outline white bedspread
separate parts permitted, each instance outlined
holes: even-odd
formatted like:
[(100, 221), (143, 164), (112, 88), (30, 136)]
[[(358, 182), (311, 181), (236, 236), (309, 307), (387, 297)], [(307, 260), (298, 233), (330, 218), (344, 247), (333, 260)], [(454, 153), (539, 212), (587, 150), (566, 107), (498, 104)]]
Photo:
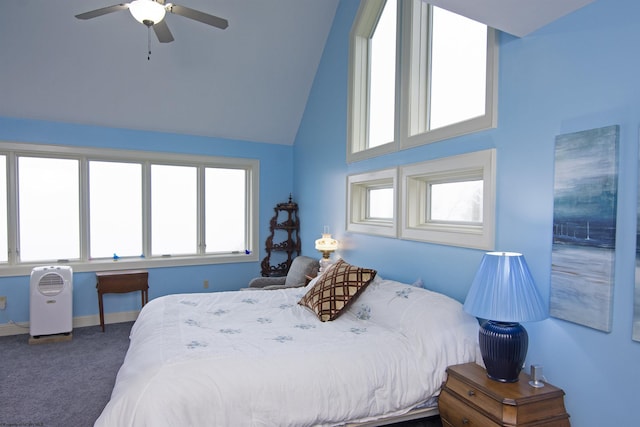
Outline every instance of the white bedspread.
[(335, 321), (323, 323), (310, 311), (297, 304), (306, 288), (269, 291), (252, 291), (173, 295), (155, 299), (144, 307), (131, 332), (131, 344), (117, 378), (111, 398), (95, 426), (123, 427), (128, 426), (285, 426), (338, 425), (348, 421), (365, 420), (406, 412), (439, 392), (448, 365), (477, 360), (477, 321), (462, 311), (461, 304), (443, 295), (391, 281), (376, 279), (345, 313)]

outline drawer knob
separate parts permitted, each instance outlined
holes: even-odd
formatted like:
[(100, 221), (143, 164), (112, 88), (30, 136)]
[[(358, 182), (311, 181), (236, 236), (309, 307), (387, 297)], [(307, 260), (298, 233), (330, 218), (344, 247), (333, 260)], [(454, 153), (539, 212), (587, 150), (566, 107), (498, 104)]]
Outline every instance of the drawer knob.
[(465, 418), (462, 419), (462, 424), (466, 425), (469, 424), (469, 420)]
[(475, 391), (473, 390), (469, 390), (468, 392), (468, 396), (473, 396), (475, 395)]

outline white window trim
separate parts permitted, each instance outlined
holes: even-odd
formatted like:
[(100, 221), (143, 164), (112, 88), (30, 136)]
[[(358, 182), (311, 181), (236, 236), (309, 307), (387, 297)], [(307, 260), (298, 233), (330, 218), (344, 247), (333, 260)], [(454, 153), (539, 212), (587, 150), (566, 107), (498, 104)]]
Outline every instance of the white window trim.
[(347, 119), (347, 142), (346, 159), (349, 163), (363, 160), (402, 150), (497, 127), (498, 79), (498, 59), (499, 53), (496, 29), (488, 28), (485, 115), (447, 126), (413, 135), (410, 130), (420, 126), (414, 122), (421, 120), (418, 114), (411, 115), (411, 108), (424, 109), (424, 101), (417, 98), (416, 93), (424, 93), (425, 75), (426, 60), (424, 56), (426, 49), (415, 42), (414, 32), (426, 31), (422, 24), (427, 13), (429, 5), (421, 0), (399, 1), (398, 22), (399, 33), (397, 51), (399, 55), (396, 66), (396, 97), (394, 141), (382, 145), (367, 149), (368, 93), (369, 39), (373, 28), (384, 6), (385, 0), (370, 0), (361, 2), (351, 31), (350, 38)]
[[(368, 0), (360, 4), (350, 35), (349, 77), (348, 84), (347, 130), (348, 136), (347, 141), (347, 161), (351, 162), (365, 159), (397, 151), (397, 125), (395, 130), (396, 135), (395, 140), (378, 146), (367, 149), (368, 133), (369, 65), (370, 54), (369, 50), (370, 40), (377, 21), (385, 5), (385, 0)], [(396, 119), (398, 116), (398, 93), (396, 89)], [(396, 68), (396, 81), (400, 74)], [(399, 53), (400, 45), (398, 40), (397, 50)], [(398, 24), (400, 19), (400, 14), (398, 14)]]
[[(487, 58), (485, 92), (485, 115), (424, 132), (412, 134), (411, 129), (425, 127), (417, 122), (424, 120), (425, 100), (417, 94), (426, 93), (428, 61), (425, 57), (428, 50), (419, 44), (423, 38), (415, 34), (427, 31), (421, 24), (425, 21), (419, 16), (428, 16), (429, 4), (421, 0), (414, 0), (407, 3), (410, 7), (405, 7), (403, 21), (407, 23), (402, 28), (402, 38), (408, 42), (403, 45), (401, 68), (403, 75), (401, 79), (401, 87), (402, 99), (407, 100), (400, 103), (400, 129), (399, 150), (405, 149), (427, 144), (497, 127), (498, 73), (499, 52), (497, 36), (497, 31), (487, 26)], [(416, 114), (410, 114), (417, 110)]]
[[(7, 172), (7, 186), (8, 210), (7, 214), (8, 236), (10, 252), (14, 252), (18, 244), (17, 226), (18, 222), (17, 214), (16, 155), (34, 155), (46, 157), (81, 159), (80, 210), (81, 256), (80, 260), (61, 261), (60, 264), (70, 265), (75, 272), (86, 272), (141, 268), (165, 267), (258, 261), (259, 237), (259, 160), (253, 159), (207, 156), (139, 151), (56, 145), (45, 145), (8, 142), (0, 142), (0, 154), (8, 155)], [(160, 163), (180, 165), (232, 168), (241, 168), (247, 170), (247, 207), (248, 215), (246, 227), (249, 247), (249, 253), (201, 254), (184, 256), (108, 259), (88, 260), (88, 203), (86, 180), (87, 173), (86, 164), (88, 160), (113, 161), (131, 161), (145, 164)], [(31, 269), (44, 263), (16, 263), (16, 257), (10, 253), (8, 264), (0, 265), (0, 276), (30, 275)], [(148, 186), (143, 183), (143, 215), (148, 216)], [(149, 253), (148, 238), (150, 229), (144, 231), (143, 248), (145, 253)], [(148, 175), (142, 181), (148, 181)], [(145, 226), (151, 227), (148, 221)]]
[[(400, 167), (401, 199), (401, 204), (403, 211), (400, 222), (400, 238), (439, 244), (488, 250), (493, 250), (495, 243), (495, 216), (496, 182), (495, 176), (496, 162), (496, 149), (490, 149), (481, 151), (453, 156)], [(427, 190), (429, 181), (438, 180), (453, 181), (470, 177), (481, 177), (483, 181), (483, 221), (482, 226), (439, 223), (431, 223), (425, 219), (425, 213), (428, 209)]]
[[(397, 185), (397, 168), (382, 170), (347, 176), (347, 231), (389, 237), (397, 237), (397, 196), (398, 192)], [(366, 217), (368, 190), (377, 187), (388, 187), (393, 189), (394, 193), (394, 197), (393, 216), (391, 220), (373, 220)]]

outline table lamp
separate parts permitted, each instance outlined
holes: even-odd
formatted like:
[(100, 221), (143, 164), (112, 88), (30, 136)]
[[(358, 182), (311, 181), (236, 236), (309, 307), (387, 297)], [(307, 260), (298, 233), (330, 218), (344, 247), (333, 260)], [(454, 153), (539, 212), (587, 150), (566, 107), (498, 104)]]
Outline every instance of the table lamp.
[(320, 267), (319, 272), (323, 272), (331, 263), (330, 257), (331, 253), (337, 250), (338, 246), (338, 241), (332, 238), (332, 237), (327, 226), (325, 226), (323, 231), (322, 238), (315, 240), (315, 249), (322, 252), (323, 256), (319, 263)]
[(548, 317), (548, 310), (536, 287), (523, 255), (519, 253), (507, 252), (488, 252), (483, 257), (464, 304), (464, 311), (485, 321), (481, 326), (479, 333), (479, 343), (481, 352), (489, 378), (501, 382), (516, 382), (525, 360), (528, 347), (528, 335), (524, 327), (518, 322), (539, 321)]

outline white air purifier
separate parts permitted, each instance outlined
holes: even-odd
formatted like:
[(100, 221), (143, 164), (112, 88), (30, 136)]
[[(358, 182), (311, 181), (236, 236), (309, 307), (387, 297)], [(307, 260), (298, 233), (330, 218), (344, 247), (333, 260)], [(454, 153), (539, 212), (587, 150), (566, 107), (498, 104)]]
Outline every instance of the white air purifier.
[(72, 293), (73, 289), (72, 282), (73, 277), (72, 268), (67, 266), (44, 266), (33, 268), (30, 279), (30, 336), (37, 337), (45, 335), (65, 334), (72, 332)]

